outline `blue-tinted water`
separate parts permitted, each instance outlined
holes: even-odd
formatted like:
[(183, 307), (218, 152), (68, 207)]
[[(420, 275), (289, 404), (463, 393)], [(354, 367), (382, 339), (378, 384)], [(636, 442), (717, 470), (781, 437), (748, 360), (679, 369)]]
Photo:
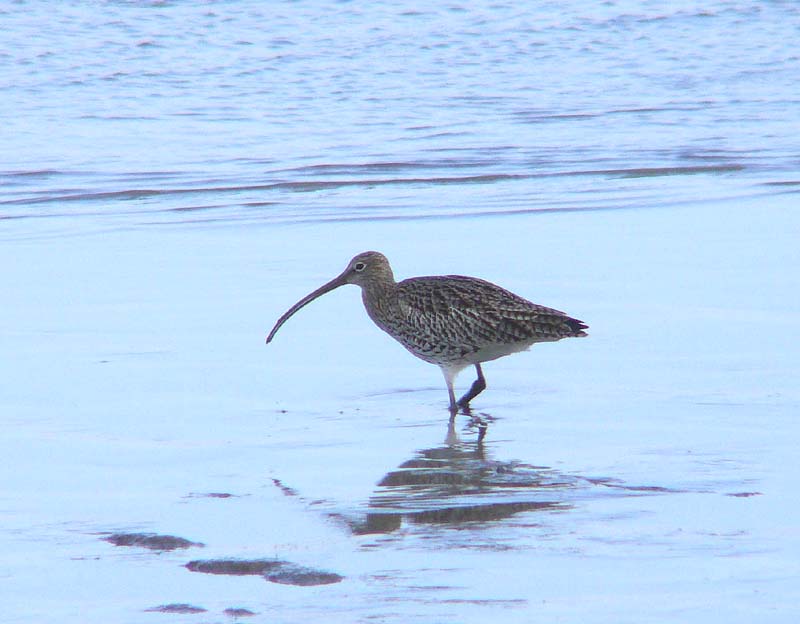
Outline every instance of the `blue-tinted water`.
[[(609, 622), (796, 622), (800, 616), (800, 536), (796, 498), (800, 262), (798, 5), (793, 2), (393, 3), (387, 2), (20, 2), (0, 4), (0, 529), (3, 622), (172, 621), (159, 606), (187, 604), (207, 611), (179, 616), (189, 622), (222, 621), (247, 608), (253, 622)], [(546, 345), (486, 365), (488, 388), (473, 404), (491, 424), (483, 447), (462, 418), (448, 431), (445, 387), (437, 369), (415, 360), (370, 324), (352, 287), (327, 295), (292, 318), (268, 347), (265, 333), (288, 306), (339, 272), (351, 256), (370, 247), (387, 253), (398, 277), (456, 272), (483, 277), (587, 321), (590, 337)], [(316, 587), (285, 586), (258, 577), (189, 572), (187, 561), (276, 559), (342, 575), (342, 582)], [(103, 541), (111, 532), (174, 535), (205, 546), (160, 553)]]
[(799, 64), (795, 41), (800, 10), (792, 3), (684, 2), (532, 3), (528, 6), (490, 2), (438, 6), (380, 3), (147, 2), (35, 3), (8, 4), (2, 9), (0, 113), (2, 120), (0, 215), (7, 218), (54, 217), (22, 226), (28, 233), (100, 223), (121, 225), (157, 222), (310, 220), (348, 218), (451, 216), (522, 210), (618, 208), (783, 191), (786, 187), (763, 184), (796, 179)]

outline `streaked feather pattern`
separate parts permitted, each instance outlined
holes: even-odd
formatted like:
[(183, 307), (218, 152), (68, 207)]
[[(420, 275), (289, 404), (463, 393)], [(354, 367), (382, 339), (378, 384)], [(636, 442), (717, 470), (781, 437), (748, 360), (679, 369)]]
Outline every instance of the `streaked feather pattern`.
[(585, 324), (557, 310), (536, 304), (487, 281), (471, 277), (448, 275), (411, 278), (398, 283), (392, 288), (382, 288), (375, 292), (365, 287), (364, 303), (372, 319), (385, 331), (400, 342), (417, 357), (436, 364), (472, 363), (472, 356), (486, 349), (506, 344), (508, 353), (524, 349), (537, 342), (555, 341), (566, 337), (585, 336)]

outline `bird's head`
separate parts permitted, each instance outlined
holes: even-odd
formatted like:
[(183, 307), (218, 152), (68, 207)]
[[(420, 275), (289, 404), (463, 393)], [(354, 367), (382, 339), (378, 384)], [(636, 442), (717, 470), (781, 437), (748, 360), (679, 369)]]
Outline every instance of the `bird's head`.
[(332, 290), (346, 284), (354, 284), (367, 289), (370, 285), (393, 284), (394, 280), (390, 264), (384, 255), (375, 251), (367, 251), (359, 254), (350, 260), (345, 270), (335, 278), (303, 298), (295, 304), (280, 317), (268, 336), (266, 342), (270, 342), (284, 322), (300, 309), (315, 299)]

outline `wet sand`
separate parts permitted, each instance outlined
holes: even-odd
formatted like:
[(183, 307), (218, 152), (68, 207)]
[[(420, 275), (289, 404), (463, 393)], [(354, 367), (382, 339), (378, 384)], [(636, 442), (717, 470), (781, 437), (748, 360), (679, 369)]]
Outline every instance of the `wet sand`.
[[(800, 615), (800, 535), (797, 508), (799, 265), (797, 195), (772, 196), (635, 211), (502, 216), (433, 220), (337, 222), (260, 227), (167, 225), (9, 240), (0, 249), (8, 305), (0, 312), (8, 361), (3, 381), (2, 496), (4, 610), (10, 622), (167, 622), (249, 621), (436, 622), (794, 622)], [(340, 271), (352, 254), (370, 248), (386, 252), (399, 276), (458, 273), (487, 278), (540, 303), (562, 309), (589, 323), (589, 338), (544, 345), (485, 366), (488, 388), (473, 404), (490, 425), (483, 444), (464, 416), (448, 431), (445, 387), (438, 369), (416, 360), (370, 324), (354, 287), (329, 294), (294, 317), (268, 347), (265, 332), (290, 304)]]

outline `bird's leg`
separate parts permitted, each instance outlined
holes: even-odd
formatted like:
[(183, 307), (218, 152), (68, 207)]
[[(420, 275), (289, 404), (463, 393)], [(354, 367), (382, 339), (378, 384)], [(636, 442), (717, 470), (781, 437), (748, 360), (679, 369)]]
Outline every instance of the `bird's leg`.
[(447, 387), (449, 398), (449, 409), (451, 416), (451, 422), (455, 417), (459, 408), (458, 402), (456, 401), (454, 389), (454, 381), (457, 373), (450, 369), (443, 366), (441, 368)]
[(477, 373), (477, 378), (473, 383), (469, 391), (457, 401), (457, 407), (464, 409), (469, 409), (469, 402), (482, 392), (486, 387), (486, 383), (480, 365), (476, 363), (475, 366)]
[(451, 414), (451, 421), (453, 420), (459, 409), (459, 405), (455, 398), (455, 395), (453, 386), (452, 381), (448, 381), (448, 389), (449, 399), (450, 403), (448, 408)]

